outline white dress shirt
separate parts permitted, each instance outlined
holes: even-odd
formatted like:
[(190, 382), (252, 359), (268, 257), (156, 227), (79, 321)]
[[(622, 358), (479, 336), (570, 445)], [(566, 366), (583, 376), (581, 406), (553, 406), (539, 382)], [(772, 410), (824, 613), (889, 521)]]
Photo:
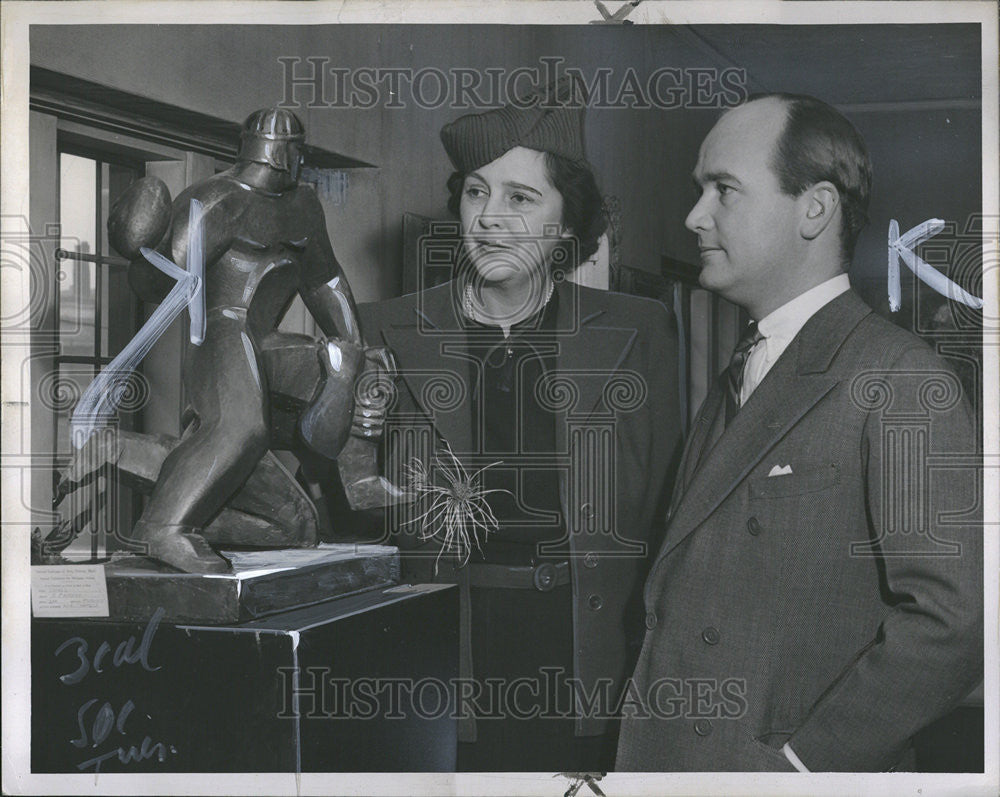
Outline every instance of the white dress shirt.
[(850, 288), (849, 276), (842, 273), (810, 289), (773, 311), (758, 322), (758, 330), (762, 338), (751, 350), (744, 366), (743, 379), (739, 405), (743, 405), (787, 347), (809, 319), (824, 306)]

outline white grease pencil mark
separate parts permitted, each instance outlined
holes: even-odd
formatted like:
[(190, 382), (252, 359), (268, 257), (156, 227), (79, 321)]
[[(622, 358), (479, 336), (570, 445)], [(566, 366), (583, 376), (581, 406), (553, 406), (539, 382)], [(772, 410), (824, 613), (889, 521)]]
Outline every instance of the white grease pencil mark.
[(200, 345), (205, 337), (204, 244), (202, 222), (203, 208), (199, 200), (191, 200), (188, 233), (188, 270), (183, 269), (161, 254), (143, 246), (139, 251), (152, 265), (177, 282), (133, 338), (84, 391), (71, 417), (71, 437), (74, 447), (82, 448), (97, 429), (106, 426), (109, 418), (116, 412), (126, 393), (128, 379), (155, 343), (183, 310), (188, 307), (191, 318), (190, 340), (193, 345)]
[(888, 241), (888, 294), (890, 311), (895, 312), (901, 308), (901, 295), (899, 262), (900, 258), (918, 278), (941, 295), (964, 304), (974, 309), (982, 309), (983, 300), (970, 294), (916, 255), (912, 250), (917, 245), (939, 233), (944, 227), (944, 221), (940, 219), (930, 219), (918, 225), (900, 236), (898, 222), (893, 218), (889, 224)]
[(251, 341), (245, 332), (241, 332), (241, 338), (244, 348), (249, 366), (259, 392), (261, 389), (261, 384), (255, 355)]

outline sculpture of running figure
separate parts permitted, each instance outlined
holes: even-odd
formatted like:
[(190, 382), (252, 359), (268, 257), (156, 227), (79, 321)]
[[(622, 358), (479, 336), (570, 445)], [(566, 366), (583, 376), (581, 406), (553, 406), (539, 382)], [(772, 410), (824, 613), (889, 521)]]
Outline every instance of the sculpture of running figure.
[[(328, 239), (322, 207), (312, 189), (298, 186), (305, 127), (291, 111), (274, 108), (255, 112), (245, 121), (237, 162), (232, 168), (184, 190), (172, 205), (169, 227), (155, 249), (185, 268), (190, 200), (197, 199), (203, 206), (207, 334), (202, 345), (187, 343), (182, 374), (191, 421), (178, 445), (166, 456), (146, 508), (131, 537), (148, 545), (148, 555), (188, 572), (211, 573), (229, 570), (199, 532), (244, 483), (271, 444), (268, 374), (261, 354), (297, 293), (327, 337), (327, 382), (334, 382), (339, 396), (333, 403), (345, 418), (338, 446), (342, 446), (350, 428), (354, 380), (366, 360), (353, 297)], [(139, 247), (131, 246), (130, 284), (144, 301), (161, 301), (173, 282), (134, 251)], [(149, 227), (148, 219), (114, 217), (109, 224), (113, 241), (128, 239), (130, 227)]]

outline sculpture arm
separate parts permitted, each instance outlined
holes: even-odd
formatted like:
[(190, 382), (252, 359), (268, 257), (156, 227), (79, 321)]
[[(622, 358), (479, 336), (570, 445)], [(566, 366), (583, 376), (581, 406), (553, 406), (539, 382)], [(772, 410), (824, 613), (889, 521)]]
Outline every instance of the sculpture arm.
[[(121, 252), (124, 246), (132, 262), (129, 267), (129, 285), (144, 302), (160, 303), (175, 284), (174, 280), (154, 266), (138, 251), (140, 246), (150, 247), (182, 268), (187, 268), (189, 206), (192, 198), (198, 198), (204, 206), (205, 254), (206, 268), (219, 258), (229, 246), (232, 237), (231, 230), (239, 214), (231, 203), (224, 203), (225, 194), (211, 188), (195, 191), (203, 186), (194, 186), (184, 190), (170, 208), (158, 208), (151, 198), (138, 206), (112, 210), (112, 218), (109, 222), (109, 233), (118, 237), (123, 243), (112, 242)], [(139, 231), (143, 227), (153, 227), (149, 217), (155, 212), (161, 216), (156, 228), (165, 230), (157, 239)], [(151, 186), (157, 178), (146, 178)], [(144, 193), (151, 194), (148, 185)], [(127, 243), (125, 236), (131, 236)]]
[(300, 286), (300, 294), (306, 306), (325, 335), (363, 345), (357, 310), (351, 289), (335, 255), (327, 233), (322, 207), (311, 192), (305, 209), (312, 221), (312, 231), (305, 249), (302, 282)]
[[(157, 304), (163, 301), (175, 283), (174, 279), (158, 269), (141, 255), (131, 261), (128, 271), (128, 279), (130, 287), (133, 291), (142, 301)], [(164, 239), (154, 249), (169, 258), (169, 246), (170, 232), (169, 229)]]

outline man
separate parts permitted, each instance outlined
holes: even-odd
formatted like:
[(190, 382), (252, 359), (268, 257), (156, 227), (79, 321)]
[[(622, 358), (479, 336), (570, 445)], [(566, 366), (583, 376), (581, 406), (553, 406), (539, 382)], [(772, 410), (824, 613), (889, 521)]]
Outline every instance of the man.
[[(647, 632), (631, 686), (632, 703), (625, 706), (616, 767), (622, 770), (879, 771), (907, 766), (912, 734), (951, 709), (981, 679), (983, 648), (981, 527), (978, 508), (975, 425), (957, 380), (923, 342), (874, 314), (850, 289), (845, 269), (866, 216), (871, 170), (862, 138), (843, 116), (815, 98), (781, 94), (760, 97), (724, 114), (703, 143), (693, 176), (703, 192), (685, 224), (698, 235), (702, 259), (701, 284), (743, 307), (755, 322), (699, 413), (684, 455), (666, 535), (645, 587)], [(932, 467), (927, 458), (945, 454), (965, 458), (955, 468)]]

